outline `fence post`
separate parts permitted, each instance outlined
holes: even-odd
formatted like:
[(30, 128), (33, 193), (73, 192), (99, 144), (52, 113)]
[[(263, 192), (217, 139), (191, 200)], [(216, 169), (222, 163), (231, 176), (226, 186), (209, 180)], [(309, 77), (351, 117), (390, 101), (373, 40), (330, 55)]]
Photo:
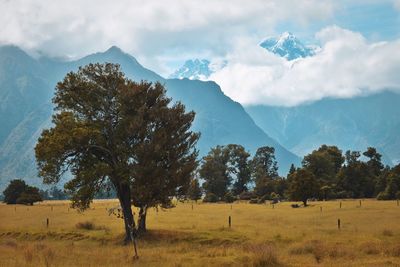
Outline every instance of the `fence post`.
[(49, 225), (49, 218), (47, 218), (46, 221), (46, 226), (48, 229)]
[(359, 201), (359, 205), (361, 208), (362, 203), (360, 199)]
[(228, 217), (229, 228), (231, 228), (231, 216)]
[(339, 218), (337, 222), (338, 227), (339, 231), (341, 228), (341, 222)]

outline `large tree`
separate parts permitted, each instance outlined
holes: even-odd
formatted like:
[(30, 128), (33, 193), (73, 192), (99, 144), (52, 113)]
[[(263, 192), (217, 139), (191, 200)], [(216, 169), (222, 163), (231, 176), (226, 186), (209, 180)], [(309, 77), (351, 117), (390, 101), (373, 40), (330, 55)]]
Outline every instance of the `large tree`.
[(194, 117), (194, 112), (185, 113), (184, 105), (179, 103), (172, 105), (170, 99), (166, 97), (164, 87), (159, 83), (135, 82), (126, 78), (117, 64), (105, 64), (92, 64), (79, 68), (78, 72), (70, 72), (56, 87), (56, 92), (53, 101), (56, 111), (53, 117), (53, 127), (42, 132), (35, 149), (39, 172), (45, 183), (56, 183), (64, 176), (72, 176), (65, 186), (66, 190), (72, 197), (72, 205), (81, 209), (88, 207), (96, 193), (106, 188), (111, 184), (117, 194), (123, 213), (127, 241), (131, 240), (131, 230), (136, 228), (131, 207), (133, 200), (142, 210), (154, 205), (167, 205), (176, 191), (187, 184), (196, 165), (196, 153), (194, 146), (199, 136), (189, 130)]

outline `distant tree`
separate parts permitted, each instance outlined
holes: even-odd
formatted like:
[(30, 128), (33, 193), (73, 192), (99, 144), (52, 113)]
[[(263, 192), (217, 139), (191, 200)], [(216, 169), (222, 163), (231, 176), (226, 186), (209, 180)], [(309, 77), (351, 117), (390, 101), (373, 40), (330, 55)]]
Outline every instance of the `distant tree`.
[(287, 177), (294, 173), (296, 170), (296, 166), (295, 168), (294, 164), (291, 164)]
[(212, 203), (218, 202), (219, 198), (218, 200), (218, 197), (213, 193), (210, 192), (206, 194), (203, 200), (203, 202), (207, 202)]
[(24, 192), (16, 199), (17, 204), (33, 205), (33, 203), (37, 202), (42, 201), (42, 197), (41, 196), (38, 188), (27, 185)]
[(254, 190), (259, 197), (261, 197), (267, 194), (271, 194), (275, 189), (275, 180), (279, 178), (278, 173), (278, 167), (277, 162), (275, 158), (275, 148), (266, 146), (258, 148), (251, 162), (252, 177), (255, 183), (255, 187)]
[(382, 158), (381, 154), (378, 153), (375, 148), (371, 147), (368, 147), (366, 151), (363, 154), (364, 156), (368, 158), (367, 165), (372, 175), (373, 175), (376, 177), (378, 177), (381, 173), (384, 168), (384, 166), (382, 163), (381, 158)]
[(200, 177), (204, 180), (203, 187), (206, 193), (206, 196), (211, 193), (216, 196), (218, 200), (222, 199), (227, 192), (229, 187), (232, 183), (231, 178), (228, 173), (228, 168), (229, 154), (224, 146), (217, 146), (211, 149), (207, 155), (203, 158), (201, 166), (199, 172)]
[(16, 179), (11, 181), (7, 187), (3, 192), (4, 198), (4, 202), (8, 204), (16, 204), (17, 202), (18, 197), (24, 192), (26, 188), (26, 184), (25, 181), (18, 179)]
[(375, 185), (374, 195), (378, 195), (381, 192), (385, 191), (388, 181), (388, 177), (391, 171), (391, 167), (387, 166), (381, 171), (381, 174), (377, 177)]
[(193, 178), (190, 183), (189, 189), (187, 193), (190, 199), (195, 201), (197, 202), (202, 196), (202, 192), (198, 179), (194, 178)]
[(251, 178), (250, 174), (250, 169), (248, 159), (250, 155), (242, 145), (230, 144), (226, 146), (217, 146), (210, 151), (207, 156), (204, 157), (199, 172), (201, 178), (205, 180), (203, 186), (206, 192), (215, 194), (219, 200), (223, 199), (226, 194), (231, 190), (234, 195), (238, 195), (242, 192), (248, 190), (248, 184)]
[(379, 194), (377, 198), (380, 199), (384, 200), (395, 199), (399, 199), (400, 195), (400, 164), (392, 168), (387, 177), (387, 184), (385, 190), (380, 193)]
[(140, 207), (141, 211), (146, 211), (148, 207), (160, 204), (167, 206), (179, 186), (188, 183), (192, 172), (196, 165), (196, 153), (194, 147), (199, 135), (188, 131), (194, 118), (194, 112), (185, 113), (184, 105), (179, 103), (172, 105), (170, 99), (166, 97), (164, 87), (159, 83), (152, 84), (144, 81), (137, 83), (127, 79), (116, 64), (107, 63), (105, 64), (92, 64), (79, 68), (79, 72), (70, 72), (56, 87), (56, 93), (53, 99), (56, 111), (53, 117), (53, 127), (43, 131), (35, 148), (39, 174), (47, 184), (57, 183), (64, 174), (71, 173), (73, 178), (66, 183), (65, 187), (71, 198), (73, 206), (82, 209), (88, 208), (96, 193), (112, 184), (116, 192), (122, 209), (125, 226), (125, 241), (131, 241), (131, 229), (136, 229), (131, 206), (133, 202)]
[(288, 190), (288, 194), (291, 200), (298, 201), (302, 201), (305, 207), (307, 205), (307, 200), (310, 198), (315, 197), (318, 193), (319, 188), (319, 184), (314, 174), (306, 169), (302, 168), (297, 170), (292, 174)]
[(10, 183), (4, 191), (3, 193), (4, 197), (4, 202), (8, 204), (25, 204), (34, 205), (32, 204), (39, 201), (43, 201), (41, 196), (38, 188), (31, 186), (27, 185), (24, 180), (16, 179), (11, 181), (10, 182)]
[(368, 197), (373, 197), (375, 189), (375, 178), (370, 172), (367, 163), (363, 162), (359, 159), (361, 155), (359, 151), (347, 151), (345, 155), (346, 161), (344, 166), (342, 167), (337, 176), (337, 186), (339, 191), (343, 191), (347, 192), (347, 196), (355, 198)]
[(335, 146), (322, 145), (321, 147), (309, 154), (305, 156), (302, 162), (304, 168), (305, 168), (314, 174), (316, 178), (320, 181), (321, 185), (332, 186), (336, 181), (336, 176), (344, 162), (344, 158), (342, 154), (342, 151)]
[(228, 163), (229, 165), (228, 170), (230, 177), (230, 179), (234, 181), (232, 191), (234, 195), (238, 195), (244, 191), (248, 190), (247, 186), (250, 181), (251, 177), (250, 167), (249, 164), (248, 159), (250, 155), (242, 145), (231, 144), (226, 147), (228, 151), (229, 157)]
[(68, 199), (68, 196), (65, 191), (55, 186), (50, 189), (49, 193), (52, 199), (59, 200), (64, 200)]

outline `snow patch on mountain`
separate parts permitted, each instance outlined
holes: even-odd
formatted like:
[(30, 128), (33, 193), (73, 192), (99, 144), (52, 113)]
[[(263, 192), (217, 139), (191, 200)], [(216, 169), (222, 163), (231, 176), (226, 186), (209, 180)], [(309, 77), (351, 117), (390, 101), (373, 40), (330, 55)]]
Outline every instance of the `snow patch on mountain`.
[(275, 54), (285, 58), (290, 61), (295, 59), (307, 57), (312, 56), (317, 52), (318, 48), (317, 46), (308, 46), (303, 44), (296, 36), (289, 32), (283, 32), (280, 36), (276, 37), (269, 37), (262, 41), (259, 45), (269, 51)]

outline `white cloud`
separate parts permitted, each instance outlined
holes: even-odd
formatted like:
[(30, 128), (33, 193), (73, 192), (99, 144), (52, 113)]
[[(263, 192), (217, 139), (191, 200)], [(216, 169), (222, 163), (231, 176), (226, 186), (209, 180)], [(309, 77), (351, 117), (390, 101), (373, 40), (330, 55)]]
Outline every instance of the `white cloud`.
[(228, 96), (245, 105), (262, 104), (293, 106), (306, 102), (318, 100), (327, 97), (345, 98), (363, 94), (368, 94), (386, 89), (400, 90), (400, 76), (397, 72), (400, 68), (400, 40), (390, 42), (370, 43), (360, 34), (334, 26), (323, 29), (315, 35), (321, 43), (321, 49), (317, 55), (291, 62), (278, 58), (253, 44), (239, 45), (228, 58), (228, 66), (214, 74), (209, 78), (220, 84), (222, 89)]
[(333, 0), (306, 0), (302, 1), (290, 0), (257, 0), (244, 2), (240, 0), (193, 0), (189, 1), (181, 0), (162, 1), (158, 0), (117, 0), (113, 1), (103, 0), (72, 0), (68, 1), (56, 0), (0, 0), (0, 44), (14, 44), (31, 51), (41, 50), (55, 56), (68, 56), (77, 57), (103, 50), (115, 45), (139, 58), (144, 64), (161, 72), (165, 71), (165, 57), (178, 56), (185, 54), (201, 54), (224, 55), (230, 48), (234, 37), (256, 34), (264, 35), (272, 33), (276, 24), (288, 19), (297, 24), (307, 25), (310, 21), (323, 20), (332, 16), (334, 8)]

